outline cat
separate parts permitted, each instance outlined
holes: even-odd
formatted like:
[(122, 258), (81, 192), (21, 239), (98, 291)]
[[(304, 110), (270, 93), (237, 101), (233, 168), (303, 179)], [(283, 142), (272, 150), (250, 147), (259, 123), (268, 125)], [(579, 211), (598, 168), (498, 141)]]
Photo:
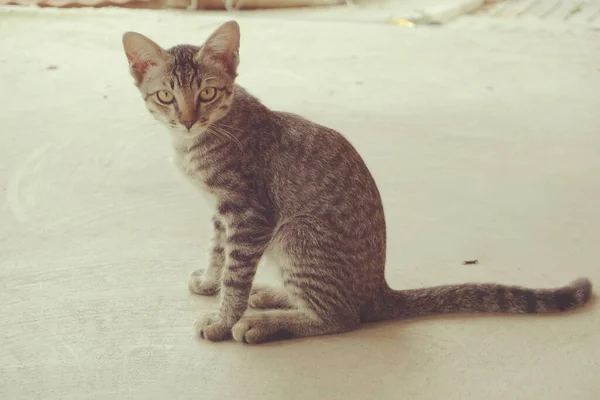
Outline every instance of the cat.
[[(446, 313), (552, 313), (576, 309), (592, 298), (592, 283), (582, 277), (561, 288), (535, 289), (495, 284), (470, 283), (406, 290), (391, 290), (384, 277), (386, 254), (386, 225), (380, 193), (366, 164), (350, 142), (338, 132), (291, 113), (272, 111), (235, 82), (239, 60), (240, 28), (234, 20), (219, 26), (201, 46), (179, 45), (166, 50), (139, 33), (128, 32), (123, 35), (123, 45), (132, 75), (150, 113), (170, 128), (177, 165), (213, 207), (213, 244), (208, 266), (193, 272), (189, 281), (189, 291), (202, 295), (220, 295), (219, 311), (206, 315), (195, 322), (196, 333), (202, 338), (213, 341), (232, 339), (246, 343), (259, 343), (273, 340), (335, 334), (354, 330), (362, 323)], [(276, 260), (285, 288), (277, 288), (252, 284), (258, 263), (266, 253)], [(259, 311), (246, 314), (248, 306)]]

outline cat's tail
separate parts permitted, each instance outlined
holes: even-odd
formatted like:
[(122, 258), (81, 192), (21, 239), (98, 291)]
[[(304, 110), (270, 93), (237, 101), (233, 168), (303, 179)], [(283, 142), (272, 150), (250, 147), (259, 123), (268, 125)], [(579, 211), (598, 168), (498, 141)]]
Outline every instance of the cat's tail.
[(588, 302), (592, 296), (592, 283), (586, 278), (580, 278), (563, 287), (547, 289), (534, 289), (515, 286), (508, 286), (496, 284), (484, 284), (472, 283), (432, 287), (419, 289), (399, 290), (390, 289), (386, 296), (385, 304), (382, 311), (381, 319), (408, 318), (439, 314), (456, 313), (499, 313), (536, 314), (555, 313), (572, 310), (581, 306)]

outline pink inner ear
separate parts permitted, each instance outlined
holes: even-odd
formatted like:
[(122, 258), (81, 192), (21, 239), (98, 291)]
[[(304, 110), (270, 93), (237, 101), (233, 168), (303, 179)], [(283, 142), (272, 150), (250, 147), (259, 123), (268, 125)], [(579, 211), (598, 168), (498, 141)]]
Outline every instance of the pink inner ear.
[(232, 54), (228, 53), (223, 53), (225, 54), (220, 54), (217, 56), (220, 60), (226, 70), (229, 74), (235, 74), (236, 67), (234, 62), (235, 58), (236, 57)]
[(157, 66), (157, 63), (151, 60), (141, 60), (137, 57), (127, 52), (127, 57), (130, 63), (130, 67), (138, 82), (142, 79), (147, 71), (150, 67)]
[(225, 71), (230, 74), (235, 75), (237, 67), (237, 63), (236, 60), (237, 56), (237, 52), (235, 53), (230, 52), (226, 51), (215, 52), (211, 49), (207, 50), (213, 53), (208, 56), (214, 60), (220, 63)]
[(136, 76), (137, 76), (141, 79), (149, 68), (157, 65), (155, 62), (148, 60), (144, 61), (143, 61), (136, 63), (131, 64), (131, 67)]

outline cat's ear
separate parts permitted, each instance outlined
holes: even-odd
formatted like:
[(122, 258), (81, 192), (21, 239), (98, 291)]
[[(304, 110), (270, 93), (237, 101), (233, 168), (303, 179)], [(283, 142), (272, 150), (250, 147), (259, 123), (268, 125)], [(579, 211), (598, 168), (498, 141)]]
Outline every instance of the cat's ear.
[(167, 58), (167, 53), (159, 46), (151, 40), (143, 35), (133, 32), (128, 32), (123, 35), (123, 44), (124, 50), (130, 65), (130, 72), (139, 85), (149, 69), (160, 66), (166, 62)]
[(239, 63), (240, 31), (238, 23), (234, 21), (230, 21), (223, 24), (213, 32), (211, 36), (206, 41), (196, 56), (196, 59), (200, 62), (207, 60), (217, 63), (219, 67), (225, 70), (232, 78), (236, 78), (236, 70)]

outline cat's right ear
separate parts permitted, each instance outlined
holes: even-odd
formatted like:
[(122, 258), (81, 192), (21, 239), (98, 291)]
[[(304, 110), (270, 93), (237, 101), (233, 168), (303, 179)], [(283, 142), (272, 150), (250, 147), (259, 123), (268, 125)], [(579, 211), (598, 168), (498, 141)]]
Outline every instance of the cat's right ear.
[(123, 44), (124, 50), (130, 65), (130, 72), (139, 86), (144, 77), (151, 68), (160, 66), (166, 62), (167, 54), (161, 47), (145, 36), (135, 32), (128, 32), (123, 35)]

